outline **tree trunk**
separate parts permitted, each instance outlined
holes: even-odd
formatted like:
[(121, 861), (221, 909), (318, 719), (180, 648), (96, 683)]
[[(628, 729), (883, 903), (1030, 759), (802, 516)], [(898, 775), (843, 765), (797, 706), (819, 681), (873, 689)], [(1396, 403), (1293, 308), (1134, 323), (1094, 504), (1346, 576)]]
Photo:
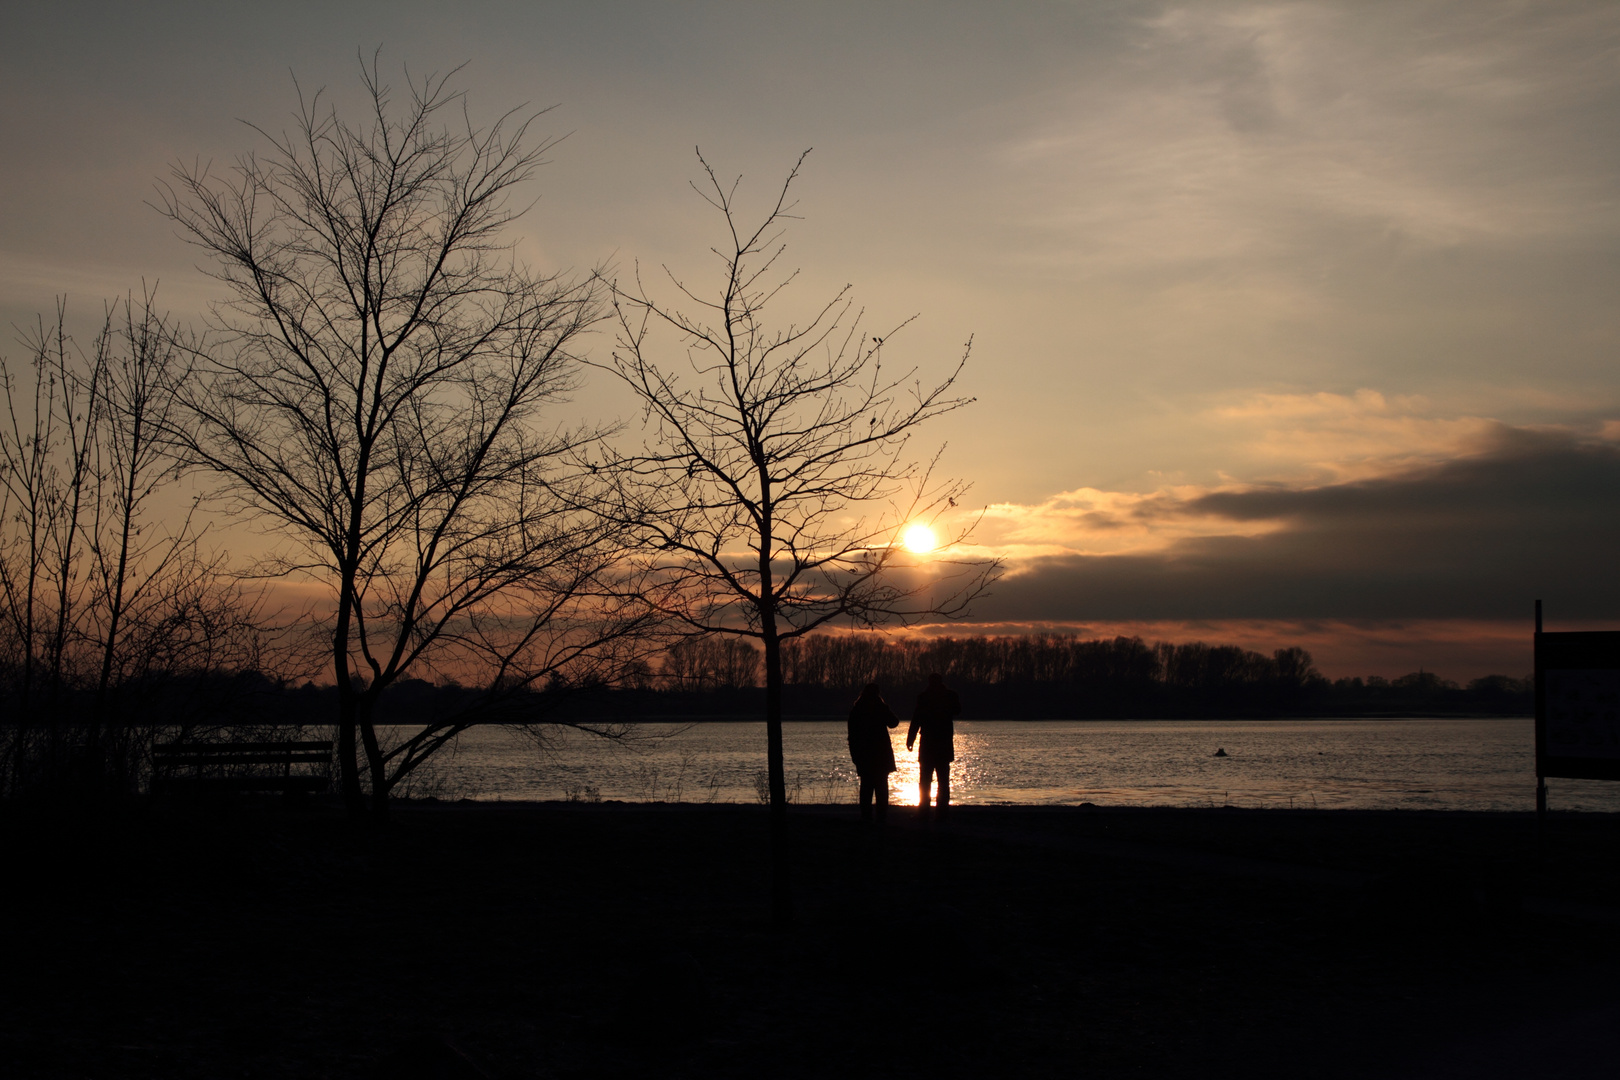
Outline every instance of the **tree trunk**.
[(791, 924), (793, 913), (790, 868), (790, 845), (789, 841), (782, 725), (782, 701), (783, 679), (779, 639), (775, 632), (774, 617), (766, 617), (763, 640), (765, 657), (766, 693), (767, 757), (771, 823), (771, 902), (773, 923), (779, 930)]
[[(113, 579), (108, 588), (109, 597), (106, 632), (91, 724), (90, 746), (93, 759), (101, 754), (101, 733), (108, 726), (107, 701), (124, 609), (124, 593), (129, 570), (129, 556), (138, 478), (136, 467), (132, 464), (127, 474), (121, 478), (119, 521), (119, 549)], [(142, 443), (141, 414), (137, 409), (134, 415), (135, 426), (130, 453), (132, 463), (138, 461)]]
[[(366, 807), (359, 781), (359, 766), (356, 742), (356, 731), (361, 695), (356, 692), (350, 670), (349, 643), (354, 600), (352, 560), (340, 566), (339, 602), (332, 643), (334, 667), (339, 697), (339, 752), (340, 788), (349, 817), (357, 820), (365, 815)], [(355, 531), (351, 528), (350, 550), (356, 546), (353, 539)]]
[(333, 641), (334, 665), (339, 701), (338, 749), (339, 783), (345, 806), (351, 818), (357, 819), (365, 815), (365, 801), (360, 787), (356, 737), (356, 721), (359, 703), (349, 669), (347, 645), (351, 612), (348, 594), (346, 589), (341, 597)]
[(373, 719), (375, 699), (375, 686), (360, 698), (357, 722), (370, 771), (371, 787), (371, 814), (374, 825), (382, 825), (388, 821), (389, 789), (386, 764), (377, 738)]
[(345, 806), (351, 817), (358, 818), (364, 815), (365, 809), (364, 797), (359, 784), (355, 715), (356, 701), (352, 690), (339, 687), (340, 711), (338, 729), (338, 753), (339, 785)]

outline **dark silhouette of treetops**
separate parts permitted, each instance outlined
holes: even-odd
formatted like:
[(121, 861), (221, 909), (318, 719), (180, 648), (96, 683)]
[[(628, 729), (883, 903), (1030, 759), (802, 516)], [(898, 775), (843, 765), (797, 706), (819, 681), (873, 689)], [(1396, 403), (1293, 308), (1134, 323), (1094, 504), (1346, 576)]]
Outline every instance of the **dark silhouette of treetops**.
[(285, 545), (261, 572), (309, 577), (332, 588), (328, 663), (339, 692), (338, 753), (342, 793), (356, 811), (363, 801), (361, 751), (374, 812), (385, 811), (388, 791), (478, 715), (477, 710), (432, 725), (393, 747), (378, 741), (374, 713), (381, 694), (408, 672), (476, 672), (490, 707), (515, 691), (552, 678), (612, 678), (648, 617), (600, 581), (619, 553), (611, 523), (583, 509), (599, 480), (572, 463), (598, 431), (557, 425), (551, 414), (577, 385), (580, 336), (602, 313), (597, 279), (538, 275), (517, 261), (505, 232), (523, 213), (509, 201), (554, 142), (528, 138), (537, 116), (511, 112), (480, 128), (444, 76), (408, 81), (399, 100), (382, 81), (374, 59), (361, 68), (369, 115), (353, 126), (315, 96), (300, 100), (290, 135), (259, 131), (267, 147), (239, 159), (229, 175), (181, 165), (162, 188), (161, 208), (208, 258), (227, 294), (177, 391), (185, 421), (170, 429), (189, 465), (213, 472), (240, 513), (273, 524)]

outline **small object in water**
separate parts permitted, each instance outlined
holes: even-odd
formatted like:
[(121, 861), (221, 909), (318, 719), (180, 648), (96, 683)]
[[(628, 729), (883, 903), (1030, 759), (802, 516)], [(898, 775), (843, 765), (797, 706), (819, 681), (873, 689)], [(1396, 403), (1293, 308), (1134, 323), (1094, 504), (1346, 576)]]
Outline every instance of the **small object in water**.
[(1222, 748), (1218, 748), (1213, 756), (1218, 757), (1225, 757), (1229, 756), (1226, 751)]

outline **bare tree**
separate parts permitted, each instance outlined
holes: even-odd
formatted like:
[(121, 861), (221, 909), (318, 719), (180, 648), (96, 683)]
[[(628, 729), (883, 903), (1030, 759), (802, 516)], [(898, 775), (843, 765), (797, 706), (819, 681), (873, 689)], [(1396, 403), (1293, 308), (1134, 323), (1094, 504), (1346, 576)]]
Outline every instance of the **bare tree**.
[(13, 722), (5, 728), (5, 786), (12, 792), (94, 782), (114, 791), (130, 791), (137, 782), (150, 725), (136, 724), (132, 700), (177, 675), (217, 677), (222, 673), (265, 664), (257, 600), (225, 571), (223, 554), (204, 551), (189, 513), (175, 520), (154, 500), (176, 476), (176, 463), (157, 437), (173, 405), (169, 375), (176, 356), (172, 327), (154, 310), (149, 292), (138, 307), (132, 298), (109, 307), (89, 350), (78, 349), (68, 331), (65, 303), (23, 339), (31, 354), (28, 368), (13, 372), (0, 360), (7, 422), (0, 436), (0, 651), (4, 663), (0, 691)]
[[(774, 896), (779, 919), (789, 914), (782, 830), (787, 800), (782, 745), (782, 643), (840, 620), (871, 627), (960, 614), (996, 575), (998, 563), (909, 557), (898, 538), (908, 523), (935, 521), (962, 498), (966, 484), (934, 479), (933, 464), (908, 457), (910, 438), (921, 424), (971, 403), (953, 391), (969, 349), (939, 383), (922, 385), (912, 369), (895, 375), (882, 364), (882, 351), (905, 323), (880, 336), (867, 334), (847, 285), (802, 321), (770, 326), (765, 312), (797, 274), (779, 269), (784, 224), (793, 216), (789, 193), (805, 158), (801, 155), (762, 222), (752, 229), (738, 220), (735, 183), (724, 185), (699, 153), (705, 184), (692, 186), (723, 220), (718, 289), (700, 293), (664, 267), (668, 281), (690, 307), (686, 312), (651, 298), (638, 272), (633, 287), (612, 287), (618, 339), (608, 368), (636, 393), (652, 433), (642, 453), (613, 456), (605, 464), (615, 483), (613, 514), (637, 535), (648, 553), (646, 565), (658, 587), (648, 597), (687, 630), (758, 640), (764, 656), (769, 796), (777, 835)], [(654, 359), (653, 330), (666, 331), (674, 346), (670, 363)]]
[(7, 405), (6, 426), (0, 434), (0, 612), (15, 722), (7, 748), (13, 790), (19, 785), (26, 757), (42, 723), (45, 745), (42, 753), (49, 769), (60, 763), (65, 747), (59, 705), (72, 662), (72, 631), (85, 588), (80, 563), (85, 544), (84, 510), (94, 498), (92, 468), (94, 421), (99, 409), (101, 365), (83, 363), (66, 329), (65, 302), (59, 302), (54, 322), (47, 324), (42, 316), (21, 341), (30, 354), (27, 369), (18, 373), (0, 359), (0, 377)]
[[(159, 595), (185, 590), (189, 582), (217, 577), (218, 564), (197, 574), (200, 536), (188, 512), (174, 526), (165, 528), (148, 519), (150, 502), (161, 487), (177, 478), (177, 463), (161, 435), (174, 419), (173, 374), (180, 360), (175, 329), (153, 306), (153, 294), (147, 290), (138, 309), (131, 296), (123, 302), (121, 320), (116, 304), (109, 309), (103, 331), (97, 339), (93, 364), (100, 390), (93, 455), (100, 496), (95, 500), (89, 578), (96, 600), (90, 610), (87, 631), (100, 657), (95, 682), (97, 713), (102, 711), (108, 691), (152, 646), (127, 632), (130, 622), (151, 621), (155, 608), (166, 612), (174, 605), (159, 600)], [(193, 563), (184, 572), (174, 573), (185, 562)]]
[(198, 497), (181, 502), (174, 488), (183, 468), (165, 434), (179, 421), (176, 375), (184, 366), (184, 337), (171, 319), (155, 308), (153, 290), (145, 290), (138, 305), (131, 295), (109, 308), (91, 360), (99, 391), (91, 448), (95, 493), (83, 569), (88, 595), (75, 628), (85, 656), (80, 681), (91, 699), (79, 716), (89, 757), (124, 772), (123, 787), (159, 726), (194, 723), (161, 688), (181, 676), (203, 681), (276, 679), (286, 656), (285, 638), (265, 615), (265, 590), (248, 588), (232, 568), (226, 551), (205, 549), (206, 527), (198, 523)]
[[(38, 645), (43, 636), (49, 531), (57, 494), (60, 407), (57, 399), (64, 389), (48, 346), (49, 338), (42, 331), (38, 336), (45, 344), (30, 348), (29, 366), (21, 373), (0, 358), (0, 375), (7, 401), (7, 423), (0, 439), (0, 482), (0, 522), (6, 527), (0, 535), (0, 595), (4, 601), (6, 657), (13, 698), (22, 715), (27, 715), (37, 679)], [(59, 342), (66, 336), (64, 331), (56, 335)]]
[(269, 572), (310, 576), (331, 588), (330, 663), (339, 691), (338, 738), (343, 794), (357, 813), (364, 802), (356, 739), (364, 751), (373, 809), (384, 814), (388, 790), (472, 720), (459, 715), (388, 749), (379, 744), (372, 716), (380, 695), (407, 672), (439, 672), (483, 686), (487, 704), (548, 680), (598, 678), (627, 654), (625, 635), (647, 617), (609, 600), (599, 581), (613, 554), (609, 527), (580, 508), (592, 477), (564, 466), (597, 433), (544, 426), (544, 408), (562, 402), (577, 383), (577, 341), (602, 313), (596, 280), (536, 275), (516, 260), (504, 232), (524, 211), (509, 202), (555, 141), (528, 142), (535, 115), (513, 111), (480, 128), (446, 76), (407, 81), (398, 103), (372, 61), (361, 65), (368, 114), (353, 126), (317, 95), (300, 101), (289, 134), (256, 129), (268, 146), (239, 160), (229, 176), (180, 165), (162, 190), (161, 208), (209, 257), (230, 298), (216, 307), (209, 340), (182, 392), (188, 422), (175, 429), (192, 461), (217, 472), (242, 510), (275, 523), (288, 542)]

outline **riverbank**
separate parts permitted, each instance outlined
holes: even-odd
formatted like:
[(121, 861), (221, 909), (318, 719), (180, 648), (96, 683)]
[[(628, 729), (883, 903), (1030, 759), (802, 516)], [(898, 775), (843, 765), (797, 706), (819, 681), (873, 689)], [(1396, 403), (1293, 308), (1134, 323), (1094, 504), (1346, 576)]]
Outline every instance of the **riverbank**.
[[(996, 714), (962, 717), (967, 721), (978, 723), (1168, 723), (1204, 721), (1240, 723), (1284, 723), (1359, 720), (1383, 721), (1424, 720), (1533, 720), (1533, 713), (1521, 711), (1488, 712), (1484, 711), (1409, 711), (1298, 714), (1284, 713), (1261, 715), (1235, 713), (1215, 716), (1193, 714), (1156, 716), (1108, 715), (1072, 717), (1039, 714), (1035, 715)], [(665, 712), (659, 713), (614, 714), (597, 719), (580, 718), (580, 724), (672, 724), (707, 723), (764, 724), (758, 712), (723, 714), (694, 711), (686, 713)], [(782, 717), (784, 724), (845, 722), (848, 714), (846, 710), (818, 713), (788, 713)], [(378, 722), (379, 727), (405, 727), (422, 726), (418, 721), (389, 720)], [(473, 722), (469, 727), (491, 727), (510, 726), (508, 721)]]
[(6, 923), (16, 934), (0, 1018), (0, 1056), (13, 1076), (721, 1076), (1379, 1076), (1608, 1075), (1620, 1040), (1620, 990), (1613, 981), (1620, 913), (1619, 816), (1554, 814), (1540, 840), (1533, 814), (964, 807), (942, 828), (898, 807), (884, 830), (861, 827), (850, 807), (805, 807), (792, 814), (796, 923), (781, 934), (767, 922), (768, 817), (759, 807), (538, 804), (403, 804), (386, 832), (353, 829), (331, 805), (291, 812), (272, 804), (236, 804), (207, 813), (150, 809), (78, 822), (10, 810), (0, 821), (10, 865)]

